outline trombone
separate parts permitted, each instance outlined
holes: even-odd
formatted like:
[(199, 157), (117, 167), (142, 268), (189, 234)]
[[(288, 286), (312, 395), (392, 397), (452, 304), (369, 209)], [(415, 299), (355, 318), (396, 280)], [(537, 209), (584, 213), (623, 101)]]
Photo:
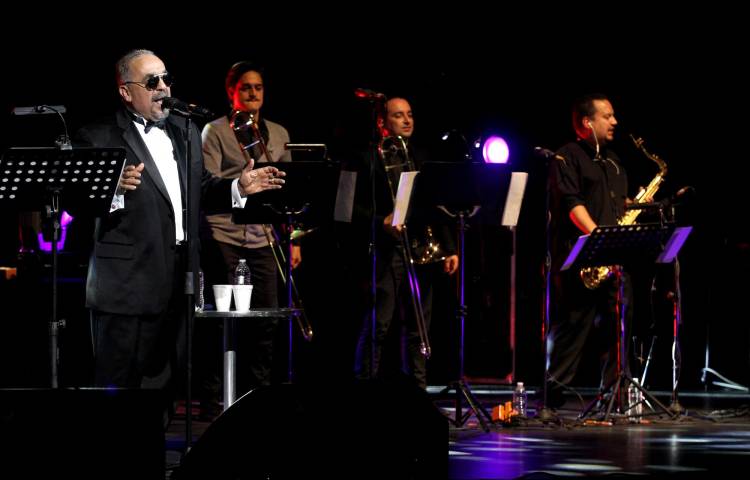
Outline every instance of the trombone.
[[(420, 341), (420, 352), (426, 359), (431, 357), (431, 348), (426, 328), (424, 314), (422, 306), (420, 290), (415, 268), (415, 261), (412, 255), (406, 225), (402, 225), (399, 238), (404, 254), (405, 266), (411, 294), (411, 302)], [(395, 172), (415, 170), (413, 163), (410, 159), (408, 150), (405, 140), (400, 136), (386, 136), (381, 139), (377, 147), (378, 154), (383, 164), (395, 208), (396, 196), (396, 191), (391, 177)], [(404, 162), (393, 165), (388, 162), (385, 145), (395, 139), (395, 143), (389, 149), (392, 156), (401, 151), (405, 158)]]
[[(257, 145), (266, 159), (270, 161), (270, 156), (260, 131), (252, 113), (239, 110), (235, 110), (230, 117), (230, 127), (234, 133), (241, 149), (251, 155), (251, 149)], [(272, 252), (279, 273), (285, 286), (290, 291), (283, 265), (288, 261), (280, 245), (279, 236), (272, 224), (262, 224), (263, 230)], [(295, 317), (303, 337), (307, 341), (311, 341), (313, 337), (313, 330), (305, 311), (290, 269), (289, 280), (291, 284), (291, 303), (301, 310), (301, 314)]]

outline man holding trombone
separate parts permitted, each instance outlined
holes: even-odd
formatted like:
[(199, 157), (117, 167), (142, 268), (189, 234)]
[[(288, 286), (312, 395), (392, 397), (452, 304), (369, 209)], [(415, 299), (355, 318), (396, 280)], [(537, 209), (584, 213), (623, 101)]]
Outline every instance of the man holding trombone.
[[(422, 152), (414, 149), (411, 139), (414, 129), (414, 120), (410, 104), (405, 98), (396, 97), (386, 100), (377, 121), (381, 138), (371, 167), (362, 168), (358, 178), (358, 192), (367, 192), (360, 197), (370, 200), (371, 206), (368, 210), (373, 221), (376, 252), (375, 271), (375, 322), (370, 315), (365, 316), (357, 345), (355, 372), (357, 378), (386, 378), (400, 370), (406, 372), (422, 389), (427, 386), (426, 361), (430, 354), (428, 335), (431, 315), (432, 295), (432, 282), (439, 270), (452, 275), (458, 268), (458, 257), (453, 251), (453, 242), (446, 228), (433, 229), (429, 227), (410, 228), (408, 236), (404, 225), (392, 226), (394, 202), (401, 172), (417, 170), (421, 164)], [(398, 352), (405, 352), (405, 358), (396, 359)], [(412, 248), (415, 242), (424, 247), (417, 249)], [(437, 248), (423, 248), (428, 244)]]

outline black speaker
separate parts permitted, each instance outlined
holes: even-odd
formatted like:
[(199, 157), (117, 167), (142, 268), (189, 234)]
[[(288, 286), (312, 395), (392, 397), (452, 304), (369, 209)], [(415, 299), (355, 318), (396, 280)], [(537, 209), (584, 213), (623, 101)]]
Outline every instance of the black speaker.
[(54, 478), (112, 478), (165, 479), (165, 439), (163, 427), (163, 402), (161, 392), (153, 390), (103, 389), (0, 389), (0, 477), (15, 478)]
[(243, 396), (210, 425), (171, 477), (178, 480), (205, 478), (219, 479), (292, 478), (433, 478), (446, 477), (448, 462), (448, 422), (430, 400), (425, 392), (410, 382), (382, 382), (369, 381), (342, 385), (278, 385), (256, 389)]

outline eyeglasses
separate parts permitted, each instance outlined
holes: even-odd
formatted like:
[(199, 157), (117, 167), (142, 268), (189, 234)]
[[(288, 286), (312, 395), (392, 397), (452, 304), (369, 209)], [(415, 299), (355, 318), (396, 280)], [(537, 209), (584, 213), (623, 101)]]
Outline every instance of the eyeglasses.
[(174, 82), (173, 78), (171, 74), (167, 72), (159, 74), (149, 75), (145, 82), (127, 81), (123, 84), (136, 84), (150, 91), (157, 89), (159, 84), (159, 80), (161, 79), (167, 87), (170, 87)]

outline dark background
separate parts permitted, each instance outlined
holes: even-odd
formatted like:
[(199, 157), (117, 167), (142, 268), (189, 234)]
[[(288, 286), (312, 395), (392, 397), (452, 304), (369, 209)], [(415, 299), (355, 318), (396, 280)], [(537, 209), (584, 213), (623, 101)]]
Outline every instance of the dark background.
[[(63, 129), (55, 116), (11, 117), (12, 107), (45, 104), (66, 106), (70, 133), (119, 106), (114, 85), (114, 62), (130, 48), (149, 48), (162, 58), (176, 80), (173, 96), (225, 113), (224, 74), (233, 62), (249, 58), (266, 66), (264, 116), (287, 127), (294, 142), (328, 143), (334, 155), (346, 145), (367, 140), (370, 126), (368, 105), (352, 95), (357, 86), (409, 98), (414, 109), (417, 137), (438, 147), (443, 160), (459, 159), (466, 149), (458, 134), (440, 144), (441, 133), (454, 129), (470, 141), (493, 131), (510, 143), (512, 168), (530, 175), (518, 230), (517, 378), (537, 386), (541, 377), (541, 262), (544, 250), (545, 161), (531, 155), (534, 145), (554, 149), (573, 138), (568, 109), (575, 96), (594, 91), (610, 95), (619, 124), (615, 147), (626, 164), (632, 192), (655, 176), (656, 166), (631, 145), (627, 132), (643, 138), (647, 149), (665, 160), (670, 170), (657, 198), (667, 197), (688, 184), (696, 190), (678, 210), (679, 222), (696, 227), (681, 254), (683, 306), (682, 349), (682, 386), (698, 388), (708, 346), (710, 366), (739, 383), (748, 384), (748, 316), (743, 296), (747, 293), (749, 235), (744, 191), (748, 172), (745, 149), (747, 100), (743, 28), (732, 12), (682, 12), (681, 20), (647, 11), (629, 17), (608, 15), (544, 21), (510, 12), (486, 14), (466, 7), (453, 15), (445, 11), (438, 19), (382, 14), (382, 21), (364, 22), (360, 12), (346, 12), (340, 21), (299, 20), (274, 27), (269, 20), (246, 30), (183, 22), (155, 22), (154, 28), (90, 21), (81, 29), (67, 27), (55, 34), (51, 23), (2, 34), (3, 69), (0, 126), (2, 146), (49, 145)], [(318, 338), (297, 350), (301, 378), (344, 377), (350, 372), (358, 320), (346, 274), (352, 260), (340, 255), (340, 230), (329, 226), (306, 238), (300, 287)], [(511, 372), (508, 313), (508, 233), (495, 226), (472, 227), (468, 234), (466, 374), (476, 377), (500, 380)], [(15, 281), (3, 283), (3, 350), (2, 375), (5, 385), (46, 382), (46, 294)], [(90, 359), (82, 285), (90, 232), (85, 225), (76, 225), (62, 263), (66, 280), (63, 310), (70, 323), (62, 339), (63, 379), (70, 384), (86, 383)], [(671, 307), (664, 297), (673, 271), (659, 268), (654, 307), (648, 302), (652, 271), (642, 272), (636, 307), (638, 330), (658, 336), (651, 367), (651, 384), (670, 388)], [(447, 280), (440, 287), (432, 333), (434, 357), (430, 369), (430, 383), (446, 382), (456, 375), (458, 330), (453, 314), (455, 286)], [(16, 214), (3, 207), (1, 265), (15, 265), (18, 246)], [(596, 385), (596, 357), (590, 356), (578, 384)]]

